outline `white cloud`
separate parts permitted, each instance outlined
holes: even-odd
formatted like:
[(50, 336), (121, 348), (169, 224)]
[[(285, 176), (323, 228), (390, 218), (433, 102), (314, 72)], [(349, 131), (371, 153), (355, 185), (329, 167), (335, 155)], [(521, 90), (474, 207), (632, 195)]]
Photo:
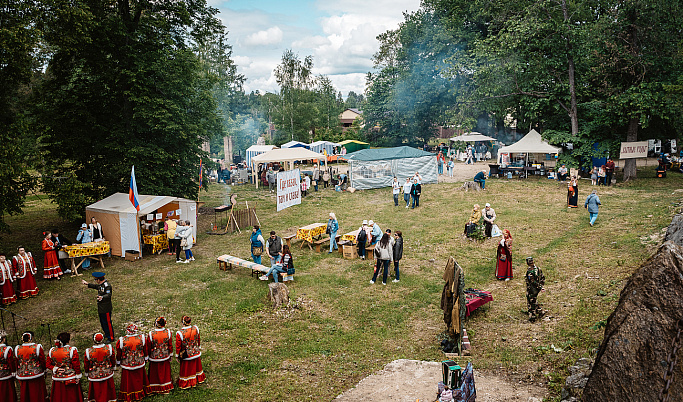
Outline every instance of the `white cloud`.
[(278, 44), (282, 41), (283, 37), (283, 32), (277, 25), (266, 30), (259, 31), (255, 33), (248, 36), (247, 37), (244, 42), (246, 46), (257, 46), (274, 45)]

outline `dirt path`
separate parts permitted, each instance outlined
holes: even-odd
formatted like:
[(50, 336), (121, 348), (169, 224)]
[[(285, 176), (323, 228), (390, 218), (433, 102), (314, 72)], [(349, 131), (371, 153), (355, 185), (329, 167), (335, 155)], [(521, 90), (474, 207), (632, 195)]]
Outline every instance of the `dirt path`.
[[(401, 359), (387, 364), (384, 369), (377, 373), (363, 379), (353, 388), (338, 396), (335, 400), (339, 402), (380, 401), (407, 402), (433, 402), (436, 398), (437, 385), (441, 378), (441, 363)], [(494, 402), (521, 401), (526, 402), (542, 400), (547, 394), (544, 388), (533, 385), (521, 384), (513, 384), (496, 375), (475, 370), (475, 384), (478, 402)]]

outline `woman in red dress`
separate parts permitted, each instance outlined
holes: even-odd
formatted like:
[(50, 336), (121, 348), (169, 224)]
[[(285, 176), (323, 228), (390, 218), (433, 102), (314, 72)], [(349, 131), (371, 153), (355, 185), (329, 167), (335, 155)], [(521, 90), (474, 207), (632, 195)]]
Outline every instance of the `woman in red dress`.
[(63, 332), (58, 335), (54, 347), (50, 349), (46, 363), (48, 369), (53, 372), (52, 379), (53, 379), (51, 391), (51, 402), (81, 402), (83, 397), (80, 385), (81, 374), (79, 357), (77, 348), (69, 345), (70, 337), (69, 333)]
[(94, 342), (93, 347), (86, 349), (84, 360), (84, 370), (87, 375), (89, 381), (88, 402), (116, 402), (116, 391), (113, 377), (116, 364), (115, 353), (112, 346), (104, 344), (104, 335), (101, 333), (96, 333), (93, 338)]
[(60, 277), (63, 273), (60, 267), (54, 242), (51, 239), (52, 235), (50, 231), (42, 233), (46, 236), (42, 242), (42, 250), (45, 252), (44, 257), (44, 267), (43, 278), (48, 279), (55, 278), (59, 280), (61, 279)]
[(191, 318), (187, 316), (183, 316), (182, 320), (183, 326), (176, 334), (176, 356), (179, 360), (180, 364), (178, 383), (178, 388), (185, 389), (195, 387), (200, 383), (204, 382), (206, 378), (201, 363), (201, 356), (200, 337), (198, 327), (191, 324)]
[(0, 330), (0, 401), (7, 402), (16, 402), (16, 393), (14, 381), (14, 374), (16, 371), (16, 361), (14, 357), (14, 351), (11, 346), (6, 346), (7, 338), (6, 332)]
[(497, 248), (496, 278), (500, 280), (509, 280), (513, 278), (511, 250), (512, 238), (509, 230), (504, 230), (503, 237)]
[(17, 363), (16, 378), (19, 382), (20, 386), (20, 401), (46, 401), (47, 395), (45, 380), (45, 374), (46, 362), (44, 352), (42, 345), (34, 343), (34, 333), (29, 331), (22, 334), (22, 344), (15, 347), (15, 356)]
[(25, 299), (37, 296), (39, 292), (34, 276), (37, 272), (36, 263), (30, 252), (27, 252), (23, 246), (18, 246), (18, 255), (14, 256), (12, 262), (14, 271), (15, 279), (17, 283), (17, 295), (18, 299)]
[(3, 296), (0, 300), (0, 305), (5, 306), (9, 305), (16, 302), (17, 300), (13, 285), (14, 277), (12, 267), (9, 261), (6, 260), (6, 256), (4, 253), (0, 253), (0, 294)]
[(146, 337), (137, 333), (138, 331), (136, 324), (131, 324), (126, 327), (127, 334), (119, 339), (116, 344), (117, 360), (122, 369), (118, 397), (118, 401), (129, 402), (142, 400), (146, 394), (146, 390), (149, 385), (145, 369), (145, 364), (148, 357), (147, 350)]
[(171, 373), (171, 366), (170, 362), (173, 352), (173, 339), (170, 330), (165, 328), (166, 321), (164, 317), (158, 317), (155, 322), (155, 329), (149, 332), (148, 340), (149, 350), (149, 354), (148, 358), (149, 364), (148, 374), (149, 384), (147, 388), (147, 394), (167, 394), (174, 388)]

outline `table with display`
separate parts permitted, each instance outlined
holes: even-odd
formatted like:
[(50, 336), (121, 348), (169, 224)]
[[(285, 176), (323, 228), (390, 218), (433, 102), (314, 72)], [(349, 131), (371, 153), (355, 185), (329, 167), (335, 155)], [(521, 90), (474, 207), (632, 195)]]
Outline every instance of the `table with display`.
[(302, 227), (297, 230), (296, 238), (303, 240), (299, 248), (303, 248), (304, 245), (308, 245), (309, 249), (313, 250), (314, 239), (318, 240), (325, 234), (327, 225), (326, 223), (315, 223)]
[[(102, 258), (105, 255), (109, 254), (110, 250), (110, 245), (108, 241), (101, 241), (99, 242), (91, 242), (80, 244), (74, 244), (62, 247), (61, 250), (68, 254), (67, 255), (71, 262), (72, 277), (75, 276), (82, 276), (78, 273), (78, 269), (86, 259), (82, 257), (87, 257), (98, 262), (103, 270), (105, 267)], [(81, 260), (77, 265), (75, 262), (75, 258), (81, 258)]]
[(151, 246), (152, 252), (154, 254), (159, 254), (168, 248), (168, 239), (165, 233), (159, 234), (151, 234), (143, 235), (143, 244), (146, 245)]
[(343, 234), (341, 238), (341, 241), (348, 241), (352, 243), (352, 244), (356, 244), (356, 238), (360, 230), (361, 229), (357, 229), (357, 230)]

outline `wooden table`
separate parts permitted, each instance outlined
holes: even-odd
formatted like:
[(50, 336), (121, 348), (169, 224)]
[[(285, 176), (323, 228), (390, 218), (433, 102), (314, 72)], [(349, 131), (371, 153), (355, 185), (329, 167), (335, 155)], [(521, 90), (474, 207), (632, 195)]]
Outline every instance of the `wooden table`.
[(102, 241), (100, 242), (92, 242), (80, 244), (74, 244), (62, 247), (62, 251), (66, 252), (71, 262), (72, 277), (77, 276), (81, 276), (83, 275), (78, 273), (78, 268), (83, 264), (84, 260), (83, 258), (78, 264), (74, 263), (76, 258), (88, 257), (99, 262), (101, 267), (104, 269), (104, 265), (102, 257), (110, 252), (110, 245), (108, 241)]
[(168, 248), (168, 242), (167, 235), (164, 233), (160, 234), (152, 235), (143, 235), (143, 244), (152, 246), (152, 254), (160, 254), (164, 250)]
[(300, 249), (306, 244), (312, 252), (312, 245), (314, 241), (314, 238), (320, 239), (326, 231), (327, 223), (315, 223), (299, 228), (297, 231), (296, 239), (303, 239)]
[(343, 234), (341, 238), (342, 241), (349, 241), (353, 244), (356, 244), (356, 238), (360, 230), (361, 229), (357, 229), (357, 230)]

